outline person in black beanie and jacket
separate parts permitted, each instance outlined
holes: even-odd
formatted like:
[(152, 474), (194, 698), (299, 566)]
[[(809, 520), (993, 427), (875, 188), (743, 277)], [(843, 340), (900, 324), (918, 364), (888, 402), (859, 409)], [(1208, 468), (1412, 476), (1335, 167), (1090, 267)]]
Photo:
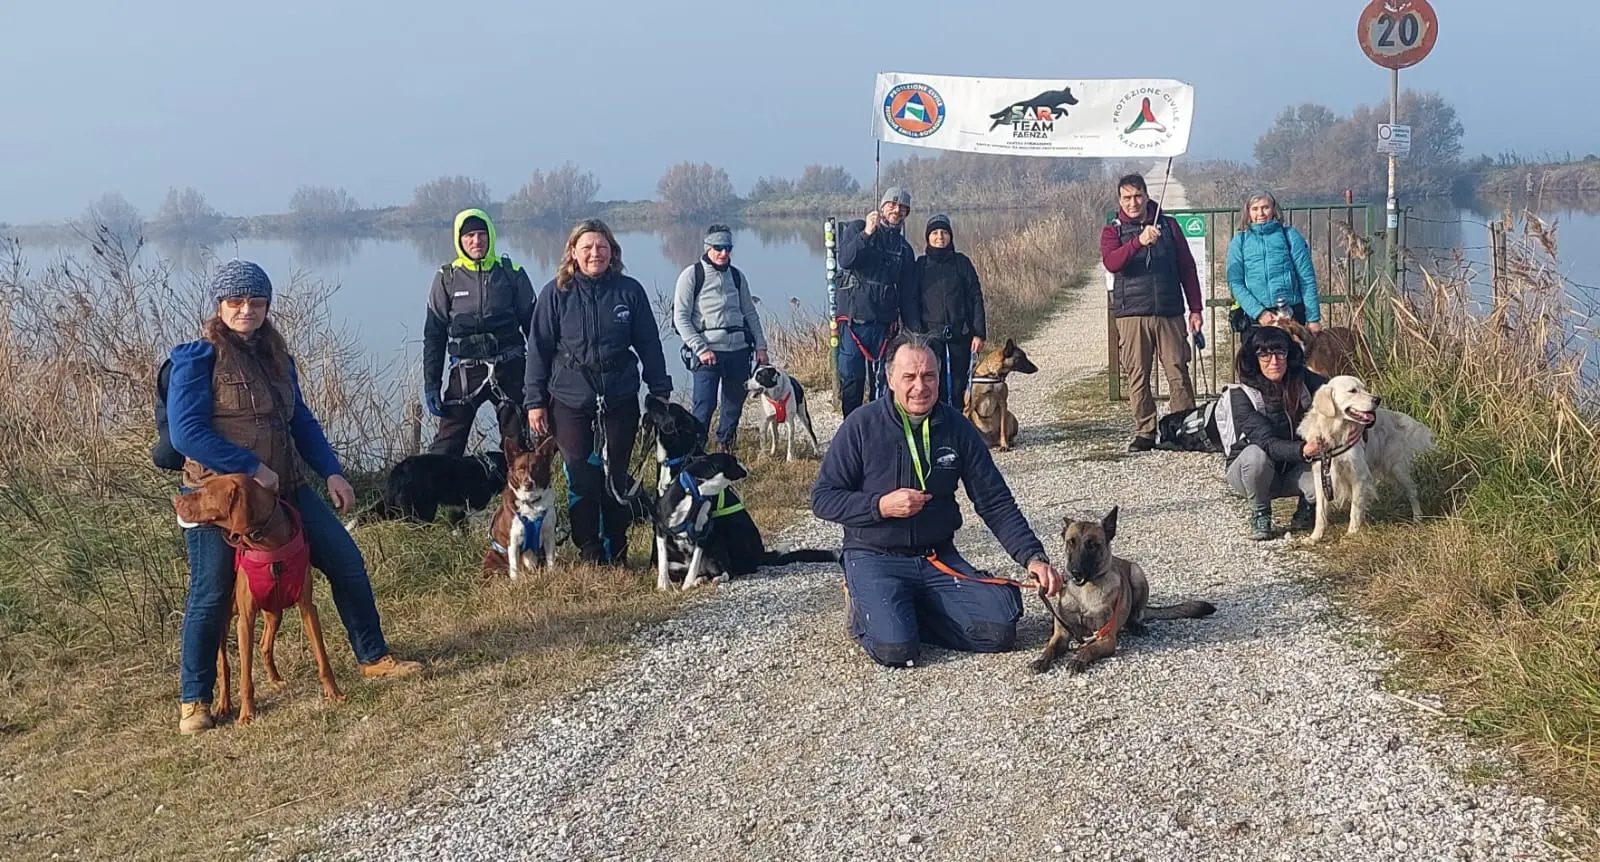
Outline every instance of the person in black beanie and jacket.
[(959, 409), (964, 407), (968, 373), (972, 357), (982, 349), (986, 336), (986, 317), (981, 286), (974, 266), (969, 258), (956, 250), (950, 218), (939, 213), (930, 218), (926, 227), (927, 252), (916, 261), (923, 321), (940, 365), (939, 399)]

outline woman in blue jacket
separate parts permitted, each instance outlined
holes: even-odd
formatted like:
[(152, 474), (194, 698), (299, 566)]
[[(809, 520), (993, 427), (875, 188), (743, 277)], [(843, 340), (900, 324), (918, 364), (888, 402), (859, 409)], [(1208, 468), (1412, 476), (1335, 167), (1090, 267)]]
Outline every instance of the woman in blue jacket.
[(1278, 203), (1269, 192), (1258, 192), (1250, 197), (1242, 215), (1241, 228), (1231, 241), (1227, 257), (1227, 279), (1234, 300), (1251, 320), (1262, 325), (1268, 324), (1281, 305), (1287, 308), (1297, 322), (1305, 324), (1312, 333), (1321, 329), (1317, 282), (1309, 245), (1297, 230), (1282, 223)]
[[(244, 473), (292, 504), (300, 515), (312, 565), (325, 575), (363, 677), (394, 678), (417, 673), (422, 665), (393, 656), (385, 639), (363, 558), (352, 538), (312, 484), (315, 477), (325, 478), (328, 495), (341, 513), (355, 501), (340, 462), (302, 396), (296, 369), (284, 340), (268, 318), (274, 290), (266, 273), (253, 262), (234, 260), (220, 265), (210, 288), (217, 312), (203, 325), (203, 339), (175, 346), (166, 406), (172, 447), (185, 458), (182, 484), (191, 492), (215, 475)], [(217, 653), (231, 615), (235, 578), (234, 551), (217, 525), (183, 525), (189, 565), (189, 584), (181, 635), (181, 695), (179, 733), (189, 736), (214, 726), (210, 710), (218, 668)]]

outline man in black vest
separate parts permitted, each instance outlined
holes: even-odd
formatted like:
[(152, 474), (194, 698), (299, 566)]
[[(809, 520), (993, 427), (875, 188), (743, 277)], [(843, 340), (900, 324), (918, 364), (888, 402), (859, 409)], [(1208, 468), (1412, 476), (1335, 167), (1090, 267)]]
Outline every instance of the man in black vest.
[[(487, 401), (493, 401), (502, 436), (521, 432), (527, 332), (531, 327), (535, 293), (527, 273), (505, 256), (496, 255), (495, 227), (482, 209), (467, 209), (455, 216), (456, 259), (438, 270), (431, 286), (423, 332), (423, 401), (430, 413), (439, 419), (439, 427), (429, 453), (462, 455), (479, 408)], [(441, 370), (448, 371), (448, 381), (441, 392)]]
[(839, 344), (835, 355), (841, 412), (845, 417), (862, 404), (869, 387), (875, 397), (883, 388), (883, 353), (899, 327), (919, 333), (922, 329), (915, 253), (903, 235), (903, 222), (910, 211), (911, 193), (899, 187), (888, 188), (878, 207), (863, 220), (854, 220), (839, 228), (838, 263), (841, 273), (835, 296)]
[[(1112, 302), (1119, 343), (1120, 363), (1127, 373), (1136, 431), (1128, 451), (1148, 451), (1154, 446), (1157, 423), (1156, 405), (1149, 388), (1152, 360), (1159, 359), (1170, 386), (1169, 412), (1180, 412), (1195, 407), (1194, 391), (1188, 370), (1190, 332), (1198, 332), (1202, 325), (1202, 299), (1196, 263), (1176, 221), (1168, 215), (1157, 219), (1157, 205), (1149, 200), (1144, 178), (1137, 174), (1126, 175), (1118, 181), (1119, 210), (1116, 223), (1102, 228), (1101, 247), (1104, 267), (1113, 275)], [(1183, 315), (1187, 304), (1187, 326)]]

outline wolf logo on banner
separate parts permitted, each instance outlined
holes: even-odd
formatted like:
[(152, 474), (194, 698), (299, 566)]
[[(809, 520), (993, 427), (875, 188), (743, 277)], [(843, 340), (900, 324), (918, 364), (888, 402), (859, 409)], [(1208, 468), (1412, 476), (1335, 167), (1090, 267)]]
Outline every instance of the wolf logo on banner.
[[(1078, 101), (1072, 94), (1070, 87), (1064, 86), (1057, 90), (1045, 91), (1025, 101), (1013, 103), (988, 116), (994, 121), (989, 132), (1008, 123), (1012, 124), (1015, 132), (1029, 131), (1038, 132), (1049, 132), (1054, 128), (1037, 128), (1038, 124), (1050, 124), (1055, 120), (1068, 114), (1067, 106), (1077, 105)], [(1029, 129), (1018, 128), (1019, 125), (1034, 127)]]

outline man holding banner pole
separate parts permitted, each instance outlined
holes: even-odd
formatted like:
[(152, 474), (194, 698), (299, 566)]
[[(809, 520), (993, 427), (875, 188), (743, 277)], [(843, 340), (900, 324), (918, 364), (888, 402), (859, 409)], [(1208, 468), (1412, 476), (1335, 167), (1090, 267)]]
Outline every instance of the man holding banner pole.
[(1194, 391), (1188, 368), (1190, 356), (1189, 335), (1201, 330), (1203, 304), (1197, 265), (1175, 219), (1160, 215), (1158, 205), (1150, 201), (1143, 176), (1131, 173), (1118, 180), (1119, 207), (1116, 223), (1102, 228), (1101, 247), (1104, 267), (1113, 275), (1112, 303), (1118, 338), (1120, 364), (1127, 373), (1135, 427), (1129, 452), (1148, 451), (1154, 447), (1157, 424), (1156, 404), (1149, 385), (1153, 362), (1159, 360), (1170, 386), (1169, 412), (1180, 412), (1195, 407)]
[(853, 220), (838, 230), (838, 265), (841, 277), (835, 292), (837, 333), (836, 368), (841, 414), (846, 417), (866, 400), (878, 398), (884, 391), (883, 352), (900, 327), (918, 332), (922, 329), (915, 253), (903, 235), (904, 220), (910, 211), (911, 193), (899, 187), (887, 188), (877, 209), (862, 220)]

